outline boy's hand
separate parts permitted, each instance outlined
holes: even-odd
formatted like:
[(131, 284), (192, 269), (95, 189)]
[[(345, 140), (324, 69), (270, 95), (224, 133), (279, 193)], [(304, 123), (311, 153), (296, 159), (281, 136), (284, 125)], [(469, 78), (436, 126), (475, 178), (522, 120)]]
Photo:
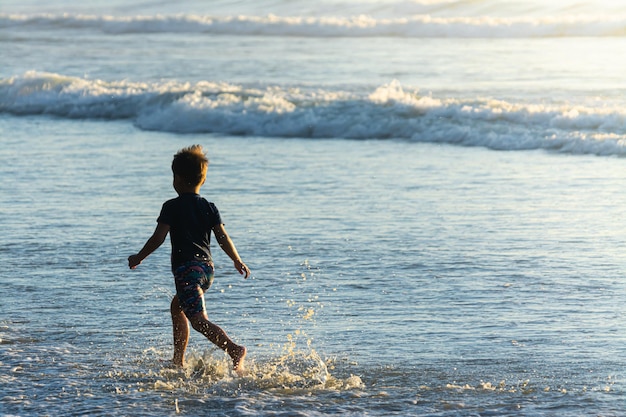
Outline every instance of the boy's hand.
[(135, 269), (141, 262), (141, 260), (138, 255), (135, 254), (128, 257), (128, 262), (130, 270), (131, 269)]
[(250, 275), (250, 269), (239, 259), (234, 260), (234, 265), (237, 270), (240, 274), (244, 275), (244, 278), (247, 279)]

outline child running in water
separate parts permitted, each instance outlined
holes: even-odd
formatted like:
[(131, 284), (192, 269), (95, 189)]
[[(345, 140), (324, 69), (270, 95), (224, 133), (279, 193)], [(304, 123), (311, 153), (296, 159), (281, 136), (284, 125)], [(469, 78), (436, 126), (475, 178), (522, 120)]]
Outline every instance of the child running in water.
[(214, 267), (210, 250), (210, 235), (212, 230), (220, 246), (233, 261), (238, 272), (246, 278), (250, 277), (250, 270), (241, 260), (234, 244), (227, 233), (216, 206), (199, 195), (199, 190), (205, 181), (209, 162), (201, 146), (195, 145), (180, 150), (175, 156), (172, 163), (173, 185), (178, 197), (165, 202), (158, 217), (155, 231), (138, 253), (128, 257), (129, 268), (134, 269), (149, 255), (160, 247), (169, 232), (172, 247), (171, 262), (176, 288), (176, 294), (173, 298), (170, 308), (173, 326), (174, 350), (173, 361), (176, 366), (184, 366), (184, 357), (189, 337), (189, 321), (194, 329), (201, 333), (231, 357), (234, 369), (238, 374), (243, 371), (246, 348), (233, 342), (219, 326), (209, 321), (205, 306), (204, 293), (211, 286), (214, 276)]

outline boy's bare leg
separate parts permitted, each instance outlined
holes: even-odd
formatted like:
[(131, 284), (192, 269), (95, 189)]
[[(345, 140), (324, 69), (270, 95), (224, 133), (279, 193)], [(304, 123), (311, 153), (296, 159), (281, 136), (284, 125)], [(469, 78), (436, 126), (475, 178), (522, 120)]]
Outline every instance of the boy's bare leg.
[(237, 372), (243, 371), (244, 367), (244, 359), (246, 355), (246, 348), (233, 342), (227, 335), (226, 332), (217, 325), (209, 321), (206, 313), (200, 313), (191, 319), (191, 323), (193, 328), (204, 335), (209, 340), (227, 353), (231, 358), (233, 362), (233, 369)]
[(177, 295), (173, 299), (170, 306), (173, 328), (173, 334), (174, 350), (173, 361), (174, 365), (182, 367), (184, 364), (184, 357), (189, 338), (189, 325), (186, 317), (180, 306)]

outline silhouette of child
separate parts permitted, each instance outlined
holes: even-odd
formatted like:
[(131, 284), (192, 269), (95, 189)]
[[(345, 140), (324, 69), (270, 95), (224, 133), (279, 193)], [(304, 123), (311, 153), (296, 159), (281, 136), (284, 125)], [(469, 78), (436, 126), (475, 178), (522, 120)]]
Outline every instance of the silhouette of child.
[(205, 306), (204, 293), (211, 286), (214, 276), (214, 268), (210, 250), (210, 235), (212, 230), (219, 245), (232, 260), (237, 271), (247, 279), (250, 275), (250, 270), (242, 261), (233, 242), (227, 233), (216, 206), (199, 195), (200, 188), (205, 183), (209, 160), (200, 145), (194, 145), (181, 150), (175, 155), (172, 163), (173, 185), (178, 197), (165, 202), (158, 217), (155, 231), (138, 253), (128, 257), (129, 268), (135, 269), (144, 259), (161, 246), (169, 232), (172, 247), (171, 262), (176, 288), (176, 294), (173, 298), (170, 308), (173, 326), (174, 348), (173, 363), (178, 366), (184, 366), (184, 357), (189, 337), (189, 321), (194, 329), (201, 333), (230, 356), (233, 363), (233, 369), (238, 373), (243, 372), (246, 347), (233, 342), (222, 328), (209, 321)]

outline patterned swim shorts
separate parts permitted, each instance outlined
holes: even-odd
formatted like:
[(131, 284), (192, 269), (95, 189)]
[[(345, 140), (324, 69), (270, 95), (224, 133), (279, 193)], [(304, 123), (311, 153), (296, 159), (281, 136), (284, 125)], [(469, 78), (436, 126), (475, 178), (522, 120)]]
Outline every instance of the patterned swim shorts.
[(189, 261), (179, 266), (173, 271), (178, 299), (179, 303), (187, 318), (191, 319), (197, 314), (206, 311), (204, 297), (204, 292), (209, 289), (212, 284), (214, 277), (214, 270), (213, 265), (205, 262), (193, 261)]

